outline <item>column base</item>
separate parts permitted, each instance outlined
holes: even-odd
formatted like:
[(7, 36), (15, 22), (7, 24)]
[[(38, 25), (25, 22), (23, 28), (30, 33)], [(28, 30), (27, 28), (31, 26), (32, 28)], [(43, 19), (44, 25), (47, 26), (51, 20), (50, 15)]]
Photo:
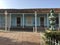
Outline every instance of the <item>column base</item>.
[(35, 32), (37, 32), (37, 27), (35, 27)]

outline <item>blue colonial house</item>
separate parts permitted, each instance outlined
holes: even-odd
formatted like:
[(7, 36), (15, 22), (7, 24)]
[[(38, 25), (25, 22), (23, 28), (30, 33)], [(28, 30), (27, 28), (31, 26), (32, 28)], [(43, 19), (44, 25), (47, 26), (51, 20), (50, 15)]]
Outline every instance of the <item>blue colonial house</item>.
[[(51, 9), (52, 8), (38, 8), (40, 9), (36, 8), (37, 9), (0, 9), (0, 29), (10, 30), (15, 29), (13, 30), (17, 29), (21, 30), (19, 29), (23, 30), (28, 29), (29, 31), (29, 29), (37, 31), (38, 29), (41, 30), (42, 30), (49, 27), (49, 22), (48, 15), (49, 17), (49, 12)], [(56, 28), (59, 28), (60, 26), (60, 8), (53, 8), (52, 9), (54, 9), (56, 18)]]

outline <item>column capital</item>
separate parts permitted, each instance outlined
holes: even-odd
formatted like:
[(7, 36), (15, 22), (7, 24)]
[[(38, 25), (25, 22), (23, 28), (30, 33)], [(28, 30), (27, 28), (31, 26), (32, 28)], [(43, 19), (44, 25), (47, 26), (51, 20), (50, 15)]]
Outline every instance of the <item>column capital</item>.
[(24, 14), (23, 12), (22, 14)]
[(57, 14), (60, 15), (60, 13)]
[(24, 15), (24, 13), (21, 14)]
[(8, 14), (6, 9), (4, 13), (6, 16)]
[(47, 15), (49, 14), (48, 12)]
[(37, 16), (37, 11), (35, 11), (35, 16)]
[(37, 11), (34, 12), (37, 13)]

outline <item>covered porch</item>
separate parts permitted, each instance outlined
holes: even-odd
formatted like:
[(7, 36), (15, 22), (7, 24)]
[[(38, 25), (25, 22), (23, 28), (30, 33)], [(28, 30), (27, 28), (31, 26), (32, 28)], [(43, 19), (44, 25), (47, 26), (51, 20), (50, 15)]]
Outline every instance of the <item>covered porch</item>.
[[(43, 13), (36, 11), (38, 10), (33, 10), (33, 14), (32, 12), (25, 13), (27, 12), (17, 13), (15, 12), (11, 13), (10, 11), (10, 13), (6, 10), (4, 11), (8, 14), (2, 13), (0, 13), (0, 18), (1, 16), (0, 21), (0, 30), (2, 27), (2, 29), (10, 31), (11, 30), (32, 30), (34, 32), (40, 31), (44, 31), (46, 29), (44, 28), (49, 28), (49, 22), (48, 18), (49, 14), (48, 12), (41, 12)], [(60, 26), (60, 14), (58, 13), (56, 13), (55, 17), (56, 15), (56, 27), (59, 28)]]

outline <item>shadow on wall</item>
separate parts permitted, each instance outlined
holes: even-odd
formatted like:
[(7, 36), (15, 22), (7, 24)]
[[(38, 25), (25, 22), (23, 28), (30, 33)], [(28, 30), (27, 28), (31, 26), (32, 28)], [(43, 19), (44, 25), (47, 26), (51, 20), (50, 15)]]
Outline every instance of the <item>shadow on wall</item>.
[(0, 45), (40, 45), (40, 43), (37, 43), (25, 41), (15, 41), (14, 39), (10, 39), (6, 37), (0, 37)]

